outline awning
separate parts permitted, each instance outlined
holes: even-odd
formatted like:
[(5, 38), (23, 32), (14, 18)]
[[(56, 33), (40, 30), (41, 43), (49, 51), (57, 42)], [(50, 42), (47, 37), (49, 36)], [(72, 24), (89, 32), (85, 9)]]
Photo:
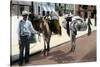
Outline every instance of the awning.
[(49, 11), (49, 12), (53, 11), (53, 12), (55, 11), (50, 8), (52, 7), (46, 6), (42, 6), (42, 9), (45, 11)]
[(47, 6), (47, 10), (51, 12), (52, 11), (49, 6)]
[(51, 11), (55, 12), (55, 9), (52, 7), (50, 7)]
[(42, 8), (44, 11), (48, 11), (46, 7), (47, 6), (42, 6)]

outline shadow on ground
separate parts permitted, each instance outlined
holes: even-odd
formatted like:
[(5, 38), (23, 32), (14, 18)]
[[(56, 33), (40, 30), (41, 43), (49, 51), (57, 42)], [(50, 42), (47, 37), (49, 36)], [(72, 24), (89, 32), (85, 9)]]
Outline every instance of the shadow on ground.
[(69, 50), (66, 54), (64, 51), (58, 50), (59, 51), (55, 51), (51, 53), (50, 52), (50, 56), (49, 60), (52, 60), (58, 63), (63, 63), (70, 62), (75, 60), (74, 57), (69, 55), (71, 52)]

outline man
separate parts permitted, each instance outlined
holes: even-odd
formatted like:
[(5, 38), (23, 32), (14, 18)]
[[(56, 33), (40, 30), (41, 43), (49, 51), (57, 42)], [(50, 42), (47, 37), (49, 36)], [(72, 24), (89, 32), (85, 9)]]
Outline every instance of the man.
[(18, 32), (19, 38), (19, 52), (20, 50), (19, 59), (19, 65), (22, 65), (23, 64), (24, 56), (24, 49), (25, 51), (25, 61), (26, 63), (29, 62), (29, 52), (30, 48), (29, 50), (30, 46), (30, 38), (31, 34), (33, 34), (37, 33), (34, 29), (31, 23), (28, 19), (28, 16), (29, 12), (25, 11), (22, 12), (23, 19), (21, 21), (20, 19)]
[(91, 24), (92, 26), (91, 19), (91, 12), (88, 12), (88, 24), (87, 22), (88, 28), (88, 37), (91, 33)]
[(92, 23), (91, 22), (91, 18), (89, 16), (88, 20), (88, 24), (87, 22), (88, 28), (88, 37), (91, 33), (91, 27)]
[(66, 25), (67, 33), (69, 37), (70, 35), (69, 23), (72, 21), (72, 15), (70, 14), (69, 13), (67, 18), (65, 18), (67, 22)]

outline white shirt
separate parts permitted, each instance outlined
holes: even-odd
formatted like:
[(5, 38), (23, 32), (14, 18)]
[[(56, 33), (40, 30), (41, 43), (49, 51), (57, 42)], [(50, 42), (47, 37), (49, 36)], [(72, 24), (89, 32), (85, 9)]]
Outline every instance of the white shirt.
[(31, 32), (32, 33), (34, 34), (38, 32), (36, 31), (35, 31), (30, 21), (28, 20), (26, 20), (26, 21), (22, 19), (21, 21), (20, 19), (18, 30), (19, 39), (21, 35), (22, 36), (27, 36), (25, 35), (31, 36)]

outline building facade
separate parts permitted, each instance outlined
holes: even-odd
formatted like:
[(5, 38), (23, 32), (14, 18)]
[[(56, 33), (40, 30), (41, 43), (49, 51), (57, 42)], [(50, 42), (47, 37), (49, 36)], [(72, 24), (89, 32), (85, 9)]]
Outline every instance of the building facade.
[(53, 11), (55, 11), (55, 4), (54, 3), (42, 2), (33, 2), (33, 13), (37, 15), (43, 15), (44, 12), (46, 16), (47, 12), (49, 12), (49, 13)]
[(48, 12), (55, 11), (55, 3), (42, 2), (38, 2), (26, 1), (11, 1), (11, 8), (10, 6), (11, 11), (11, 15), (14, 16), (15, 15), (20, 16), (21, 15), (23, 10), (25, 10), (37, 15), (43, 15), (43, 13), (44, 11), (46, 15), (47, 13)]
[(56, 6), (55, 10), (64, 14), (69, 14), (70, 13), (74, 14), (75, 8), (74, 10), (75, 5), (73, 4), (69, 4), (59, 3), (55, 3), (55, 8)]
[(76, 5), (75, 8), (75, 14), (80, 16), (84, 18), (84, 17), (87, 18), (89, 17), (94, 18), (96, 14), (96, 6), (92, 5)]
[(56, 11), (58, 13), (69, 14), (70, 12), (75, 15), (78, 15), (82, 17), (86, 17), (87, 18), (90, 14), (92, 18), (95, 17), (96, 13), (96, 6), (90, 5), (79, 5), (71, 4), (57, 3), (43, 2), (39, 2), (25, 1), (11, 1), (11, 8), (10, 6), (11, 11), (11, 15), (14, 16), (15, 15), (20, 16), (21, 15), (23, 10), (26, 10), (37, 15), (43, 15), (43, 13), (47, 14), (48, 11), (49, 13), (53, 11), (55, 12)]
[(11, 16), (18, 15), (16, 16), (20, 16), (21, 15), (23, 10), (30, 11), (31, 9), (31, 2), (27, 1), (29, 2), (25, 1), (11, 1), (10, 5), (12, 6), (10, 6)]

